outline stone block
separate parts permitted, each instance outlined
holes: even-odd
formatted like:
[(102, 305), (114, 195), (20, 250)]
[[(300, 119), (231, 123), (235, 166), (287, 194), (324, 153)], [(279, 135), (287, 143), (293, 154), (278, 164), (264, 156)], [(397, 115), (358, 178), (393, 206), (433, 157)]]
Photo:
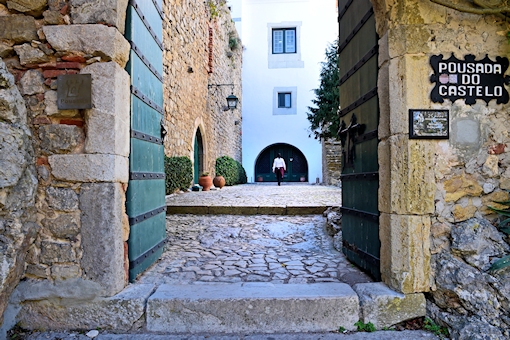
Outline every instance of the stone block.
[(380, 255), (381, 265), (381, 273), (383, 282), (393, 289), (406, 294), (425, 292), (429, 291), (430, 257), (430, 226), (431, 222), (429, 216), (395, 215), (382, 213), (380, 217), (380, 226), (379, 235), (381, 242), (381, 251)]
[(380, 282), (376, 283), (362, 283), (354, 285), (353, 288), (358, 295), (360, 302), (362, 320), (365, 324), (370, 322), (379, 330), (394, 325), (403, 321), (421, 317), (426, 315), (426, 300), (424, 294), (420, 293), (414, 294), (406, 294), (398, 293), (392, 290), (383, 283)]
[(434, 157), (435, 151), (434, 142), (419, 140), (409, 140), (407, 136), (403, 135), (392, 136), (388, 140), (390, 145), (391, 169), (390, 173), (391, 179), (391, 212), (399, 214), (415, 214), (419, 215), (424, 214), (434, 213), (435, 209), (434, 199), (436, 190), (434, 168)]
[(58, 52), (73, 53), (79, 52), (95, 56), (99, 56), (108, 61), (113, 61), (124, 68), (129, 58), (130, 45), (120, 32), (115, 28), (100, 24), (96, 25), (70, 25), (44, 26), (43, 31), (50, 45)]
[(18, 55), (20, 59), (20, 65), (35, 64), (44, 63), (49, 61), (49, 58), (44, 52), (37, 48), (32, 47), (30, 44), (26, 43), (18, 46), (14, 46), (14, 49)]
[(0, 136), (2, 136), (0, 142), (0, 148), (2, 151), (0, 154), (0, 188), (4, 188), (14, 186), (21, 178), (27, 163), (25, 147), (26, 137), (21, 130), (11, 127), (11, 125), (0, 121)]
[(83, 253), (81, 264), (83, 272), (85, 278), (101, 284), (108, 296), (114, 295), (124, 288), (127, 280), (124, 269), (123, 221), (125, 214), (125, 193), (121, 183), (94, 183), (82, 185), (80, 197), (81, 223), (82, 249)]
[[(63, 330), (76, 329), (87, 330), (94, 329), (113, 330), (127, 333), (143, 315), (145, 310), (145, 304), (148, 298), (154, 290), (154, 286), (149, 284), (137, 284), (129, 287), (120, 293), (109, 298), (97, 298), (93, 300), (82, 296), (80, 300), (58, 299), (49, 299), (45, 301), (25, 300), (18, 315), (20, 326), (27, 329), (42, 329)], [(56, 281), (60, 285), (66, 285), (66, 289), (71, 289), (71, 284), (74, 280)], [(79, 287), (75, 287), (76, 292), (79, 292)]]
[(80, 232), (79, 223), (79, 218), (73, 214), (63, 214), (54, 219), (44, 218), (41, 223), (46, 228), (51, 232), (54, 237), (62, 239), (75, 239)]
[(74, 24), (88, 24), (103, 23), (117, 28), (122, 33), (124, 33), (125, 27), (125, 22), (128, 0), (105, 1), (101, 0), (74, 0), (71, 4), (71, 16)]
[(7, 0), (7, 7), (11, 10), (15, 10), (15, 11), (23, 13), (37, 17), (40, 16), (47, 5), (47, 0)]
[(27, 111), (25, 102), (18, 89), (15, 84), (14, 77), (7, 69), (5, 64), (0, 61), (0, 121), (22, 125), (26, 125), (27, 119)]
[(53, 265), (51, 268), (51, 277), (55, 280), (67, 280), (72, 278), (76, 278), (80, 276), (80, 267), (77, 265), (72, 265), (65, 264), (61, 265)]
[(52, 170), (52, 175), (59, 180), (67, 181), (86, 182), (120, 182), (127, 183), (129, 178), (129, 162), (127, 157), (112, 155), (106, 155), (96, 154), (92, 155), (84, 154), (74, 154), (70, 155), (52, 155), (47, 158)]
[(147, 330), (155, 332), (184, 333), (189, 334), (208, 332), (213, 329), (217, 332), (241, 333), (250, 332), (274, 333), (279, 332), (311, 332), (330, 331), (342, 326), (349, 330), (355, 330), (354, 324), (359, 318), (359, 301), (357, 295), (347, 284), (339, 283), (297, 284), (281, 284), (257, 283), (254, 284), (204, 285), (161, 285), (149, 299), (147, 305)]
[(41, 241), (41, 254), (40, 259), (41, 263), (51, 265), (56, 263), (60, 263), (73, 262), (76, 260), (76, 255), (73, 248), (71, 243), (67, 242), (53, 241)]
[(70, 117), (75, 117), (79, 116), (79, 110), (59, 110), (57, 104), (57, 91), (50, 90), (50, 91), (45, 92), (44, 100), (45, 108), (45, 113), (47, 116)]
[(389, 72), (389, 65), (390, 64), (386, 63), (380, 67), (378, 77), (378, 92), (379, 106), (380, 114), (379, 112), (380, 119), (379, 117), (378, 135), (380, 140), (387, 139), (390, 135), (390, 119), (391, 115), (390, 108), (390, 86), (389, 81), (390, 77)]
[(39, 127), (40, 146), (43, 152), (49, 154), (71, 153), (78, 150), (76, 149), (82, 146), (85, 140), (85, 133), (81, 127), (69, 125), (52, 124), (48, 125), (44, 125)]
[(88, 66), (81, 70), (82, 74), (92, 74), (92, 94), (93, 110), (87, 110), (86, 117), (88, 134), (85, 146), (86, 153), (95, 153), (114, 154), (128, 157), (129, 153), (130, 123), (130, 78), (126, 71), (121, 68), (115, 63), (111, 62), (107, 63), (96, 63)]
[(468, 196), (473, 197), (477, 197), (481, 195), (483, 191), (483, 188), (473, 176), (463, 174), (461, 175), (454, 176), (444, 182), (444, 188), (446, 192), (445, 201), (448, 202), (457, 202), (460, 198)]
[(391, 195), (391, 166), (390, 143), (386, 140), (381, 140), (378, 145), (379, 178), (378, 201), (378, 208), (380, 212), (390, 213), (392, 196)]
[(30, 42), (38, 39), (35, 19), (33, 17), (22, 15), (13, 15), (11, 16), (0, 16), (0, 40), (12, 40), (17, 44), (25, 42)]
[(45, 92), (44, 79), (41, 72), (37, 70), (28, 70), (23, 76), (20, 81), (21, 89), (22, 94), (27, 95), (41, 94)]
[(78, 209), (78, 196), (75, 191), (69, 188), (63, 188), (47, 187), (46, 192), (46, 199), (49, 207), (56, 210), (61, 211), (69, 212), (74, 211)]

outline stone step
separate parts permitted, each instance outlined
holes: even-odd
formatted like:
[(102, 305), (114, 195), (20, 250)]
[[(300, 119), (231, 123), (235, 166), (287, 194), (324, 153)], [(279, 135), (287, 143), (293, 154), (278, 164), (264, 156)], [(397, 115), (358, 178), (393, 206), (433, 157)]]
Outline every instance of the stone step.
[(360, 318), (360, 311), (358, 295), (349, 285), (340, 283), (296, 284), (241, 283), (233, 284), (162, 285), (148, 300), (146, 318), (147, 331), (156, 332), (196, 334), (212, 331), (223, 333), (235, 333), (324, 332), (338, 330), (341, 326), (348, 330), (356, 330), (354, 325)]
[(168, 205), (166, 214), (195, 214), (200, 215), (204, 214), (221, 215), (225, 214), (230, 215), (320, 215), (329, 207), (325, 206), (314, 206), (310, 205), (298, 206), (262, 206), (240, 205), (231, 206), (219, 205)]

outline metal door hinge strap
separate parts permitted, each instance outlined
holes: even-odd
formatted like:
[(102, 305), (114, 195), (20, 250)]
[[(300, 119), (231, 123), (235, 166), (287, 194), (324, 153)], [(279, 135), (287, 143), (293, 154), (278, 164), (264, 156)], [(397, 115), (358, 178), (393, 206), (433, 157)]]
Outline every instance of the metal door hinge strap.
[(371, 131), (355, 137), (354, 142), (356, 144), (357, 144), (373, 139), (378, 138), (378, 131), (376, 130), (372, 130), (374, 131)]
[(165, 245), (168, 241), (168, 239), (164, 239), (158, 243), (150, 249), (145, 252), (132, 261), (129, 261), (129, 265), (130, 269), (132, 269), (143, 263), (144, 260), (155, 253), (160, 249), (165, 246)]
[(161, 213), (166, 211), (167, 208), (165, 204), (165, 206), (160, 207), (153, 210), (137, 216), (133, 217), (129, 217), (129, 222), (130, 226), (140, 223)]
[(356, 209), (341, 207), (341, 212), (346, 214), (353, 215), (355, 216), (364, 218), (368, 220), (371, 220), (378, 223), (379, 221), (379, 214), (376, 214), (358, 210)]
[(353, 31), (349, 34), (344, 42), (342, 42), (339, 46), (338, 52), (340, 53), (349, 43), (354, 37), (361, 29), (363, 26), (370, 18), (374, 13), (373, 8), (370, 8), (368, 12), (364, 15), (361, 21), (354, 27)]
[(144, 172), (130, 172), (129, 179), (132, 180), (147, 180), (164, 179), (165, 177), (165, 173)]
[(342, 242), (343, 247), (355, 253), (362, 259), (370, 264), (374, 266), (379, 267), (380, 263), (380, 259), (360, 249), (353, 244), (348, 243), (345, 239)]
[(341, 180), (344, 181), (357, 180), (361, 179), (366, 180), (375, 180), (379, 178), (378, 173), (379, 172), (367, 172), (363, 173), (345, 174), (341, 175)]
[(155, 68), (150, 62), (143, 54), (142, 52), (136, 45), (133, 41), (129, 41), (130, 45), (131, 43), (131, 48), (142, 61), (153, 74), (157, 77), (160, 82), (163, 82), (163, 78)]
[(353, 2), (353, 0), (349, 0), (346, 4), (342, 9), (339, 14), (338, 19), (340, 21), (347, 11)]
[(134, 130), (131, 130), (131, 137), (137, 139), (145, 141), (156, 144), (161, 145), (163, 144), (163, 139), (150, 135), (149, 134)]
[(379, 45), (375, 45), (369, 52), (363, 56), (364, 57), (340, 79), (339, 84), (340, 86), (344, 83), (364, 65), (374, 56), (378, 53)]
[(161, 114), (163, 114), (163, 109), (157, 104), (150, 99), (139, 90), (133, 85), (131, 85), (131, 93), (141, 100), (146, 104)]
[(146, 28), (153, 38), (161, 50), (162, 51), (164, 50), (163, 45), (150, 25), (137, 3), (136, 0), (130, 0), (130, 4), (135, 10), (142, 21)]
[(371, 90), (353, 103), (348, 106), (340, 111), (339, 113), (339, 117), (342, 117), (363, 104), (372, 98), (377, 95), (377, 93), (378, 89), (377, 86)]
[(159, 4), (155, 1), (157, 0), (152, 0), (153, 3), (162, 21), (163, 19), (164, 21), (164, 15), (162, 10), (159, 6)]

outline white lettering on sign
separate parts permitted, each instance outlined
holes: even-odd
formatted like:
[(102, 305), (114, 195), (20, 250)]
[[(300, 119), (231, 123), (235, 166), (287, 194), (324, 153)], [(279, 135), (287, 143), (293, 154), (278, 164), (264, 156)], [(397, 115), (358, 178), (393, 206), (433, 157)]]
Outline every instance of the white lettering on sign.
[(502, 74), (502, 69), (500, 64), (494, 64), (484, 63), (486, 64), (478, 63), (467, 63), (445, 62), (439, 62), (439, 72), (441, 73), (445, 72), (452, 73), (468, 73), (497, 74)]

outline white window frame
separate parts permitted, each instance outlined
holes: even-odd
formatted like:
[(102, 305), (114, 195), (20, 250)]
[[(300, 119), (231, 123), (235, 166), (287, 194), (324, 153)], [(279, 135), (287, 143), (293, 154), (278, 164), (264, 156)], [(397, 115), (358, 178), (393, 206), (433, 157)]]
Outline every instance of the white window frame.
[[(284, 54), (297, 53), (297, 49), (296, 28), (294, 27), (287, 28), (272, 28), (272, 54)], [(275, 33), (280, 31), (282, 35), (281, 40), (281, 50), (276, 50), (275, 37)], [(290, 52), (289, 49), (288, 32), (293, 32), (293, 41)]]
[[(297, 87), (275, 87), (273, 90), (273, 115), (297, 115)], [(279, 107), (279, 97), (278, 99), (280, 93), (290, 94), (290, 107)]]
[[(301, 31), (302, 21), (295, 21), (291, 22), (268, 23), (267, 37), (268, 43), (268, 69), (283, 68), (304, 68), (304, 63), (301, 57)], [(281, 29), (295, 29), (295, 44), (296, 52), (292, 53), (273, 53), (273, 31)]]

